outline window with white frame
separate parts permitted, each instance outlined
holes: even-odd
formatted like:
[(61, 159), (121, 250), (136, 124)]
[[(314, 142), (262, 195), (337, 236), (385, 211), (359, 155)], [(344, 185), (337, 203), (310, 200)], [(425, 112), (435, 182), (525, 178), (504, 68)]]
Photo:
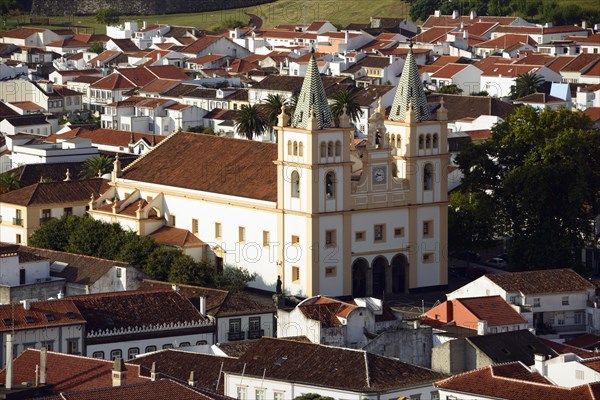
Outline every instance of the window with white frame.
[(569, 296), (563, 296), (562, 299), (562, 304), (563, 306), (568, 305), (569, 305)]
[(116, 358), (122, 358), (122, 350), (118, 349), (116, 350), (111, 350), (110, 354), (110, 358), (113, 362)]
[(260, 388), (256, 388), (258, 389), (255, 389), (255, 400), (265, 400), (266, 398), (265, 393), (265, 389)]
[(237, 389), (237, 399), (240, 400), (246, 400), (247, 396), (247, 388), (244, 386), (238, 386)]

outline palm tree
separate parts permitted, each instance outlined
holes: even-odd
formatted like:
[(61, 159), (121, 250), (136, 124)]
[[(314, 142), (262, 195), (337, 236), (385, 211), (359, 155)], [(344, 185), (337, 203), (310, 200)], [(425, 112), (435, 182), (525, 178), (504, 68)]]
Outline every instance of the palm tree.
[(529, 95), (536, 92), (540, 85), (544, 82), (544, 78), (534, 72), (529, 72), (518, 75), (515, 81), (515, 85), (511, 86), (510, 98), (515, 99)]
[(351, 122), (354, 122), (362, 116), (363, 112), (360, 105), (357, 100), (358, 92), (354, 90), (346, 89), (336, 92), (333, 96), (333, 102), (331, 106), (331, 111), (336, 123), (336, 125), (339, 124), (339, 118), (345, 107)]
[(243, 134), (246, 138), (250, 140), (263, 134), (268, 129), (268, 123), (264, 116), (257, 105), (242, 105), (237, 116), (235, 123), (236, 132), (239, 134)]
[(87, 159), (84, 163), (80, 176), (83, 179), (87, 179), (95, 177), (99, 175), (103, 175), (112, 171), (113, 165), (113, 159), (108, 156), (103, 155), (99, 156), (93, 157)]
[(17, 174), (13, 173), (6, 173), (0, 176), (0, 194), (6, 193), (13, 190), (20, 188), (21, 185)]
[(286, 114), (289, 114), (288, 105), (288, 101), (282, 95), (278, 94), (270, 94), (267, 98), (262, 104), (263, 108), (263, 112), (266, 120), (269, 126), (273, 126), (277, 125), (278, 120), (278, 116), (280, 115), (282, 107), (285, 107)]

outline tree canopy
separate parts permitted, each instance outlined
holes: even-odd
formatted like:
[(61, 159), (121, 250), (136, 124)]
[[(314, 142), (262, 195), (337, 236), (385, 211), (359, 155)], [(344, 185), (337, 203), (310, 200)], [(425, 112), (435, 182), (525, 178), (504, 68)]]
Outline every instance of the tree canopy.
[(109, 7), (110, 8), (101, 8), (97, 9), (95, 14), (97, 22), (101, 24), (110, 25), (114, 25), (118, 24), (119, 20), (119, 15), (118, 11), (114, 9)]
[(235, 126), (237, 133), (242, 134), (248, 139), (251, 140), (261, 135), (269, 129), (268, 123), (265, 117), (257, 105), (242, 105), (235, 122)]
[(456, 158), (463, 175), (463, 192), (473, 193), (486, 209), (496, 236), (508, 238), (508, 251), (513, 265), (519, 268), (532, 267), (577, 267), (580, 251), (591, 234), (592, 228), (590, 221), (600, 210), (600, 135), (597, 130), (591, 129), (590, 120), (585, 116), (565, 109), (553, 110), (537, 110), (530, 107), (519, 107), (505, 120), (492, 128), (492, 139), (480, 145), (470, 144)]

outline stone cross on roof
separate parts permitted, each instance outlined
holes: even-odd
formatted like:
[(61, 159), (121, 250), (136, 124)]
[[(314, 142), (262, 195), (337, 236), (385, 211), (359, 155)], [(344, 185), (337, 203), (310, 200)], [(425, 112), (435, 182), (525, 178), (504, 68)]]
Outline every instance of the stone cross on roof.
[(298, 98), (295, 112), (292, 119), (292, 126), (297, 128), (312, 129), (310, 119), (312, 115), (315, 120), (313, 124), (318, 129), (328, 128), (333, 127), (333, 117), (328, 102), (322, 79), (319, 73), (316, 61), (313, 56), (311, 56), (303, 83), (301, 91)]
[(390, 113), (389, 119), (395, 121), (405, 121), (411, 106), (414, 111), (416, 121), (426, 121), (431, 119), (431, 115), (425, 94), (423, 85), (413, 53), (412, 48), (413, 43), (411, 41), (410, 47), (403, 69), (401, 77), (395, 96)]

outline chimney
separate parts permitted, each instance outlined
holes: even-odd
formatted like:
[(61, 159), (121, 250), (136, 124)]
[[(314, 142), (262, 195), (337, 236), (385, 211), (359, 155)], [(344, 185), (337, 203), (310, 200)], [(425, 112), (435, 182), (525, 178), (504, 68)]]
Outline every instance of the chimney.
[(143, 29), (146, 29), (147, 25), (146, 21), (144, 19), (143, 24)]
[(435, 10), (434, 13), (434, 17), (440, 17), (441, 15), (441, 11), (439, 10)]
[(582, 29), (587, 29), (587, 21), (583, 20), (585, 21), (582, 21), (581, 25)]
[(480, 335), (485, 335), (487, 332), (488, 324), (486, 320), (479, 320), (477, 323), (477, 334)]
[(31, 301), (30, 299), (25, 299), (20, 301), (20, 302), (23, 306), (24, 311), (25, 310), (29, 310), (30, 309), (30, 305)]
[(124, 362), (121, 357), (117, 357), (114, 362), (112, 373), (112, 386), (115, 387), (121, 386), (125, 386), (126, 380), (126, 370)]
[(200, 296), (199, 299), (199, 311), (201, 314), (201, 315), (205, 317), (206, 315), (206, 297), (204, 296)]
[(477, 17), (477, 14), (475, 10), (471, 10), (470, 13), (470, 19), (473, 20)]
[(40, 385), (44, 385), (46, 384), (47, 362), (47, 350), (46, 346), (42, 346), (40, 350), (40, 362), (39, 381)]
[(460, 14), (459, 14), (458, 10), (453, 10), (452, 17), (452, 19), (456, 19), (459, 18)]
[(545, 359), (545, 355), (543, 354), (538, 353), (534, 354), (534, 370), (543, 376), (547, 376), (547, 371)]
[(62, 291), (61, 289), (57, 295), (57, 299), (63, 299), (64, 297), (64, 293), (63, 295)]
[(153, 362), (151, 367), (150, 374), (151, 381), (155, 381), (158, 379), (158, 375), (156, 366), (156, 362)]
[(13, 337), (12, 333), (7, 333), (6, 336), (6, 379), (5, 386), (7, 390), (11, 390), (13, 381)]
[(121, 176), (121, 164), (119, 160), (119, 155), (117, 154), (116, 156), (113, 164), (112, 179), (113, 182), (116, 182), (116, 179)]
[(191, 371), (190, 374), (188, 381), (188, 385), (192, 387), (194, 387), (196, 386), (198, 382), (195, 378), (195, 374), (194, 371)]

